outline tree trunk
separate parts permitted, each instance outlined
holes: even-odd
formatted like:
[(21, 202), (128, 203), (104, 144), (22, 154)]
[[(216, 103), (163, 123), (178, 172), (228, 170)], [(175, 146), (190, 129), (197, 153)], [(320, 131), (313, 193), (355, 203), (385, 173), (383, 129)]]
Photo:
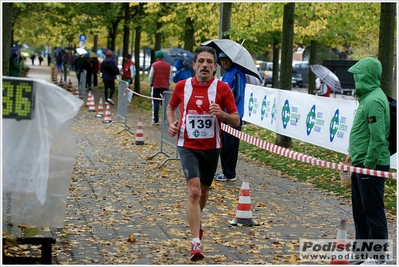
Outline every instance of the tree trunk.
[(3, 75), (7, 76), (9, 75), (10, 57), (10, 49), (12, 45), (12, 29), (13, 7), (13, 3), (3, 3), (3, 21), (2, 19), (3, 27), (3, 49), (2, 53), (3, 57)]
[[(312, 40), (310, 44), (310, 50), (309, 65), (313, 65), (316, 64), (317, 49), (317, 45), (318, 45), (316, 40)], [(315, 81), (316, 77), (314, 73), (312, 72), (310, 68), (309, 67), (308, 74), (308, 94), (313, 94), (313, 92), (315, 89)]]
[(395, 37), (394, 32), (396, 24), (395, 25), (396, 7), (396, 3), (381, 3), (380, 24), (379, 38), (379, 42), (378, 57), (382, 65), (383, 70), (381, 80), (381, 87), (384, 92), (389, 96), (393, 95), (392, 89), (392, 85), (394, 73), (394, 64), (393, 60), (394, 56), (394, 45)]
[(129, 49), (130, 33), (130, 27), (129, 29), (130, 23), (130, 13), (129, 4), (128, 2), (122, 4), (124, 9), (124, 16), (123, 35), (123, 64), (124, 62), (124, 56), (129, 53)]
[(194, 27), (194, 20), (190, 19), (192, 18), (187, 17), (186, 20), (185, 25), (184, 44), (184, 49), (192, 52), (194, 47), (194, 40), (195, 40), (194, 36), (195, 32)]
[(222, 39), (230, 39), (230, 38), (229, 34), (226, 33), (230, 28), (231, 13), (232, 3), (221, 3), (223, 4), (223, 8), (222, 25)]
[(98, 49), (98, 34), (95, 34), (94, 37), (93, 51), (96, 52)]
[(276, 39), (274, 39), (273, 44), (273, 69), (272, 84), (272, 88), (279, 88), (279, 74), (278, 76), (279, 70), (279, 61), (280, 47), (279, 49), (280, 40)]
[[(292, 67), (293, 45), (294, 19), (295, 3), (288, 3), (284, 5), (283, 29), (282, 32), (282, 55), (281, 59), (280, 80), (280, 88), (284, 90), (292, 90), (292, 80), (291, 82), (292, 74)], [(278, 145), (287, 148), (292, 146), (292, 138), (278, 134), (276, 136), (276, 145)], [(284, 115), (289, 117), (290, 115), (289, 110), (286, 115)]]
[(135, 29), (135, 45), (134, 54), (136, 65), (136, 75), (134, 83), (134, 91), (138, 93), (140, 93), (140, 65), (139, 67), (140, 60), (139, 62), (140, 56), (140, 51), (141, 33), (141, 26), (137, 26)]

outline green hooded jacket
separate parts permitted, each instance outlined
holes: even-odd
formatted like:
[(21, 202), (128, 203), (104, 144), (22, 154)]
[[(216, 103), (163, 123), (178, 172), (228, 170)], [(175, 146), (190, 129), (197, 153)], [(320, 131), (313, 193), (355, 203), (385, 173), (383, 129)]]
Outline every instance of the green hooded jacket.
[(387, 140), (390, 132), (390, 121), (389, 104), (386, 96), (380, 87), (380, 82), (382, 71), (382, 67), (380, 61), (371, 57), (360, 60), (347, 71), (354, 74), (356, 90), (355, 94), (358, 98), (359, 104), (352, 126), (349, 139), (349, 147), (348, 151), (351, 157), (353, 167), (363, 163), (366, 168), (371, 169), (375, 169), (377, 165), (390, 166), (390, 153), (388, 149), (389, 143)]

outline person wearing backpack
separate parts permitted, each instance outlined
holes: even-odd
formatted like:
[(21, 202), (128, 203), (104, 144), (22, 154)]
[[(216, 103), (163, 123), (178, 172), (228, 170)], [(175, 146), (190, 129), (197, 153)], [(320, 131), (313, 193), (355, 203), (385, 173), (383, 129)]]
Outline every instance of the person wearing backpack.
[(109, 50), (106, 53), (106, 57), (101, 64), (101, 66), (100, 70), (102, 73), (102, 77), (104, 85), (104, 91), (105, 101), (111, 104), (112, 105), (114, 105), (112, 98), (115, 91), (115, 82), (116, 76), (119, 72), (119, 69), (117, 74), (115, 71), (114, 72), (115, 68), (118, 69), (116, 59), (115, 61), (112, 57), (112, 52), (113, 51)]

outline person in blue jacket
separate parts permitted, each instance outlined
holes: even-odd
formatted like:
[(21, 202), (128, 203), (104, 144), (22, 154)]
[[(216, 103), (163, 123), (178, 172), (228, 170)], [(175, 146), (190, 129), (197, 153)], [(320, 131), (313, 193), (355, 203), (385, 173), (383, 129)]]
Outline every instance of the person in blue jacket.
[[(246, 78), (245, 74), (239, 66), (232, 62), (232, 61), (225, 53), (221, 52), (219, 55), (220, 62), (225, 71), (221, 80), (228, 84), (232, 90), (240, 118), (240, 125), (234, 129), (241, 131), (242, 123), (242, 118), (244, 114), (244, 102), (246, 82)], [(236, 169), (240, 139), (224, 131), (222, 133), (222, 146), (220, 156), (221, 159), (222, 173), (215, 175), (215, 180), (223, 182), (226, 181), (236, 181)]]
[(176, 71), (172, 78), (173, 82), (177, 83), (178, 81), (183, 80), (184, 80), (193, 76), (193, 73), (190, 67), (189, 66), (185, 66), (182, 60), (181, 59), (177, 59), (174, 65), (174, 66), (176, 69)]

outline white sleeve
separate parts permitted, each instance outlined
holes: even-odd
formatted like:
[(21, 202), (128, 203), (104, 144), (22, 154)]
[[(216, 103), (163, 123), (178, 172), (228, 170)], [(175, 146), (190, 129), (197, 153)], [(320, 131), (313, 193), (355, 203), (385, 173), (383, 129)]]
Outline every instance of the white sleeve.
[(153, 80), (154, 70), (153, 72), (153, 68), (151, 65), (150, 70), (148, 81), (149, 85), (152, 87)]

